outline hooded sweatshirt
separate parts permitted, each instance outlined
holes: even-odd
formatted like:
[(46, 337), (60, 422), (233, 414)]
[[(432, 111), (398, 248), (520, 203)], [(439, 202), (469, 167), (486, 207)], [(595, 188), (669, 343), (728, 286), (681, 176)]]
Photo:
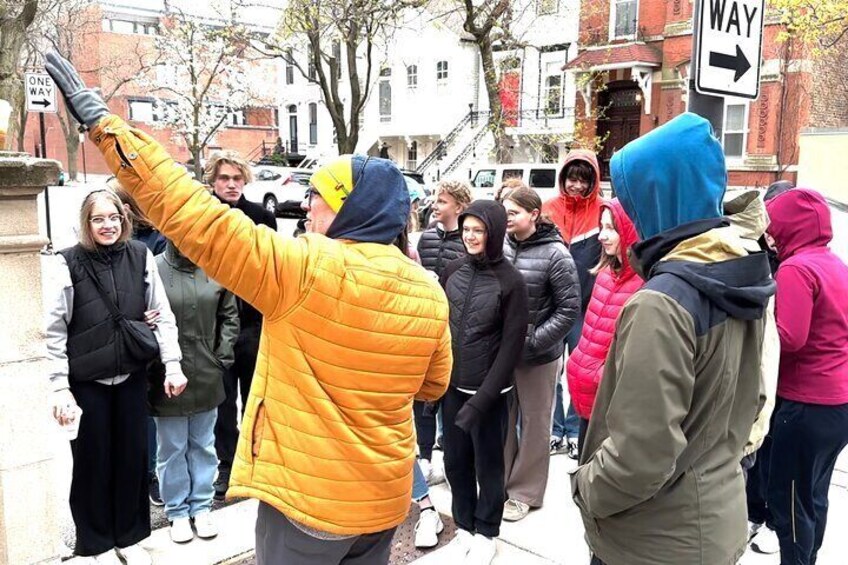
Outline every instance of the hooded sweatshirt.
[(645, 240), (635, 244), (630, 254), (636, 270), (648, 279), (621, 310), (593, 410), (578, 468), (572, 476), (573, 496), (582, 513), (590, 548), (603, 562), (633, 565), (722, 564), (736, 563), (747, 543), (745, 484), (738, 464), (760, 404), (760, 358), (764, 327), (763, 313), (774, 288), (764, 253), (750, 254), (721, 214), (726, 172), (721, 148), (706, 119), (686, 113), (619, 150), (611, 161), (612, 176), (622, 205)]
[(513, 377), (514, 369), (521, 359), (528, 325), (528, 302), (526, 285), (521, 275), (510, 262), (504, 260), (503, 251), (507, 220), (506, 213), (501, 204), (493, 201), (481, 200), (472, 203), (459, 219), (460, 232), (467, 217), (472, 216), (485, 223), (487, 234), (485, 252), (479, 255), (468, 255), (451, 262), (443, 272), (441, 281), (447, 295), (450, 308), (450, 323), (454, 361), (450, 386), (475, 394), (466, 404), (484, 414), (498, 395), (514, 384)]
[(602, 209), (609, 209), (619, 237), (618, 260), (622, 266), (618, 273), (607, 266), (598, 273), (587, 310), (579, 342), (574, 352), (569, 355), (566, 367), (569, 394), (576, 412), (583, 419), (589, 420), (613, 336), (618, 315), (627, 301), (644, 283), (629, 263), (628, 252), (637, 239), (635, 228), (616, 198), (602, 205)]
[(768, 201), (767, 208), (771, 221), (768, 231), (775, 241), (780, 262), (776, 277), (777, 285), (776, 314), (781, 346), (780, 374), (777, 394), (783, 399), (819, 405), (838, 405), (848, 403), (848, 277), (848, 268), (828, 247), (832, 234), (830, 210), (824, 198), (811, 189), (792, 189)]
[[(603, 201), (600, 191), (601, 176), (595, 152), (585, 150), (573, 150), (567, 154), (559, 173), (558, 180), (560, 195), (544, 203), (542, 210), (556, 225), (574, 260), (578, 273), (581, 290), (581, 318), (587, 307), (595, 277), (588, 272), (599, 262), (601, 247), (598, 241), (600, 208)], [(565, 187), (568, 167), (577, 161), (584, 161), (590, 165), (595, 173), (594, 183), (585, 195), (574, 197), (566, 194)]]

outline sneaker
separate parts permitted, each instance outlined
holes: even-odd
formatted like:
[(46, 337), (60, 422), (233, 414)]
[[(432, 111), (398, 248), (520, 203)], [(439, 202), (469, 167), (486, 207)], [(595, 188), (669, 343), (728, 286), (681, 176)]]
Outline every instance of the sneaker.
[(518, 500), (512, 499), (508, 499), (504, 505), (503, 520), (513, 522), (518, 521), (526, 517), (530, 510), (529, 505)]
[(213, 485), (215, 491), (214, 494), (214, 499), (220, 501), (225, 500), (229, 484), (229, 473), (219, 471), (218, 476)]
[(193, 521), (196, 533), (202, 539), (212, 539), (218, 535), (218, 528), (216, 523), (210, 512), (208, 510), (207, 512), (203, 512), (193, 517)]
[(465, 564), (472, 565), (490, 565), (496, 556), (497, 548), (495, 540), (477, 533), (473, 538), (470, 549), (465, 560)]
[(114, 549), (109, 550), (109, 551), (93, 556), (81, 559), (83, 563), (89, 563), (93, 565), (123, 565)]
[(778, 553), (780, 549), (778, 537), (774, 531), (767, 527), (761, 527), (755, 534), (751, 541), (751, 547), (755, 552), (769, 555)]
[(469, 553), (475, 535), (465, 530), (457, 529), (455, 538), (442, 550), (440, 550), (440, 554), (444, 563), (454, 564), (463, 563)]
[(419, 458), (418, 463), (424, 477), (428, 484), (432, 473), (432, 466), (431, 461), (427, 459)]
[(123, 548), (116, 548), (117, 555), (122, 559), (126, 565), (152, 565), (152, 561), (148, 552), (138, 545), (136, 544)]
[(435, 450), (443, 451), (443, 441), (442, 436), (438, 436), (435, 441), (433, 448)]
[(182, 518), (177, 518), (172, 521), (170, 527), (170, 536), (173, 542), (182, 544), (192, 541), (194, 537), (194, 533), (192, 529), (191, 522), (187, 516)]
[(164, 506), (164, 502), (161, 496), (159, 482), (157, 476), (153, 475), (150, 479), (149, 484), (149, 498), (152, 505), (157, 506)]
[(748, 542), (749, 544), (754, 537), (763, 526), (764, 524), (760, 523), (756, 523), (749, 521), (748, 524)]
[(415, 533), (414, 542), (415, 547), (420, 548), (431, 548), (438, 545), (438, 535), (444, 530), (444, 525), (437, 511), (431, 507), (422, 511), (414, 529)]
[(426, 477), (428, 486), (433, 486), (446, 482), (445, 474), (443, 468), (436, 462), (432, 462), (430, 465), (430, 471), (429, 476)]
[(578, 442), (576, 438), (567, 438), (567, 454), (570, 459), (575, 460), (579, 460), (579, 453)]
[(566, 440), (563, 438), (559, 438), (555, 436), (551, 436), (550, 443), (550, 454), (554, 455), (566, 453), (568, 452), (568, 446)]

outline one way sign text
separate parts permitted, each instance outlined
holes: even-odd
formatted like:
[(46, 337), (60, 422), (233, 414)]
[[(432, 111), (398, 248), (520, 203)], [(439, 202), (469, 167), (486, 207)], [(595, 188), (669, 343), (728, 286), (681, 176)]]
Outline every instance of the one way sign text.
[(54, 113), (57, 111), (56, 106), (56, 89), (51, 77), (45, 73), (25, 73), (25, 82), (26, 106), (28, 112)]
[(759, 81), (763, 28), (764, 0), (700, 0), (699, 26), (696, 30), (698, 72), (696, 87), (699, 92), (712, 95), (741, 97), (756, 99), (759, 93)]

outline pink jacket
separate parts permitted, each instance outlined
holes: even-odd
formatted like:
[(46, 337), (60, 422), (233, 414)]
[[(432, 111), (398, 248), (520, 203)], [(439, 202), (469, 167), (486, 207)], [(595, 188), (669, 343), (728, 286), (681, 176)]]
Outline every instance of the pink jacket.
[(775, 241), (781, 263), (776, 274), (776, 316), (781, 349), (780, 366), (777, 395), (783, 399), (819, 405), (836, 405), (848, 403), (848, 289), (848, 267), (827, 246), (832, 238), (830, 210), (824, 198), (817, 192), (807, 189), (792, 189), (769, 201), (766, 207), (771, 220), (768, 231)]
[(605, 208), (609, 209), (620, 237), (619, 258), (623, 266), (620, 273), (616, 274), (608, 266), (600, 271), (597, 276), (585, 317), (580, 340), (574, 352), (569, 355), (566, 370), (569, 393), (576, 412), (583, 419), (589, 419), (603, 371), (606, 358), (614, 335), (616, 322), (621, 310), (627, 301), (645, 283), (631, 267), (627, 257), (627, 250), (638, 240), (634, 225), (624, 211), (617, 199), (602, 204), (601, 212)]

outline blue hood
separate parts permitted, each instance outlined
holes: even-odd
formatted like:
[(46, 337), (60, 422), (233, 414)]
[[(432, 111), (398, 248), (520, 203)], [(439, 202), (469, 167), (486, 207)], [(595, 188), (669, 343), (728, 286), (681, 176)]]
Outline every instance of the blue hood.
[(711, 125), (706, 119), (691, 113), (684, 113), (660, 127), (629, 143), (614, 155), (610, 163), (611, 181), (616, 194), (627, 214), (633, 221), (642, 241), (660, 233), (694, 221), (718, 218), (722, 216), (722, 205), (727, 183), (727, 173), (723, 149), (713, 133)]
[(410, 211), (410, 197), (402, 174), (395, 164), (386, 159), (353, 155), (351, 158), (353, 187), (326, 234), (329, 238), (388, 244), (393, 242), (406, 227)]

